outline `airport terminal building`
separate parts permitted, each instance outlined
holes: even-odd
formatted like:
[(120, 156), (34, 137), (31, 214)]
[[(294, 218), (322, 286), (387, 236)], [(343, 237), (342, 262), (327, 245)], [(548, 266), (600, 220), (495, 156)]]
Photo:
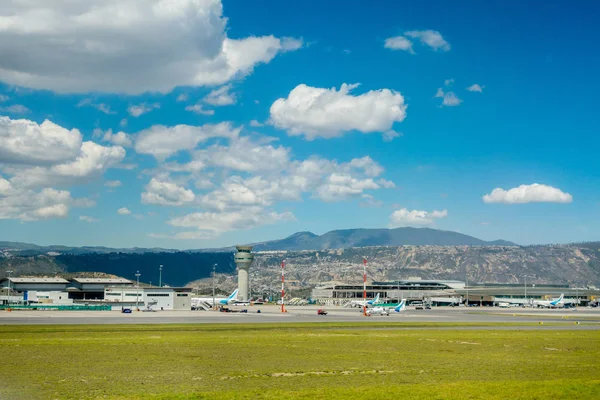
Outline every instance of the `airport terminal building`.
[[(583, 305), (598, 301), (600, 297), (600, 290), (593, 288), (573, 288), (563, 284), (531, 284), (526, 286), (521, 284), (493, 284), (479, 283), (466, 285), (465, 282), (453, 280), (424, 280), (412, 278), (407, 280), (372, 282), (366, 286), (367, 298), (373, 299), (378, 293), (383, 302), (397, 303), (400, 299), (406, 299), (410, 302), (425, 302), (435, 305), (447, 305), (465, 303), (490, 306), (509, 299), (524, 299), (528, 301), (547, 300), (558, 297), (563, 294), (566, 301)], [(312, 292), (312, 298), (321, 304), (330, 305), (345, 305), (355, 300), (363, 299), (363, 284), (348, 284), (332, 283), (318, 285)]]

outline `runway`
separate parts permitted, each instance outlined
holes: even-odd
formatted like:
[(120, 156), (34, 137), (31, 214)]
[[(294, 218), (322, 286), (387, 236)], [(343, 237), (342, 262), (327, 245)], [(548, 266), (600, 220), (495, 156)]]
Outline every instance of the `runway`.
[[(292, 306), (286, 307), (287, 312), (281, 313), (279, 306), (247, 306), (248, 313), (226, 313), (215, 311), (161, 311), (151, 312), (135, 311), (130, 314), (124, 314), (119, 311), (32, 311), (28, 310), (7, 312), (0, 312), (0, 325), (67, 325), (90, 324), (202, 324), (229, 323), (234, 324), (257, 323), (348, 322), (358, 323), (365, 322), (404, 322), (414, 324), (424, 323), (461, 324), (489, 324), (508, 323), (512, 326), (522, 325), (530, 328), (536, 323), (540, 328), (549, 327), (555, 328), (556, 324), (573, 329), (600, 329), (600, 310), (583, 308), (575, 310), (524, 309), (520, 308), (504, 309), (485, 307), (481, 309), (441, 307), (430, 310), (416, 310), (410, 307), (402, 313), (391, 313), (390, 317), (377, 315), (368, 317), (363, 316), (361, 310), (354, 308), (307, 306)], [(327, 309), (328, 315), (324, 316), (316, 315), (319, 308)], [(239, 311), (242, 307), (230, 307)]]

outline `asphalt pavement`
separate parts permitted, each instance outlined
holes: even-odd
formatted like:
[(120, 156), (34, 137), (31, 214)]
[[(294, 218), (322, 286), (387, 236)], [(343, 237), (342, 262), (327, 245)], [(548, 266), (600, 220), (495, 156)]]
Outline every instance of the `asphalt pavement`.
[[(396, 322), (425, 323), (437, 322), (446, 323), (505, 323), (522, 324), (532, 330), (532, 322), (542, 329), (556, 327), (547, 324), (560, 323), (564, 328), (577, 329), (600, 329), (600, 310), (584, 308), (574, 309), (528, 309), (518, 308), (504, 309), (488, 307), (479, 308), (449, 307), (441, 307), (428, 310), (416, 310), (411, 307), (400, 313), (391, 312), (389, 316), (376, 315), (365, 317), (360, 309), (354, 308), (307, 306), (288, 306), (285, 313), (281, 313), (280, 306), (264, 305), (262, 306), (230, 307), (237, 311), (248, 309), (247, 313), (233, 312), (227, 313), (215, 311), (159, 311), (153, 312), (135, 311), (130, 314), (124, 314), (119, 311), (43, 311), (26, 310), (0, 311), (0, 325), (60, 325), (83, 324), (162, 324), (267, 323), (324, 322)], [(319, 308), (325, 308), (329, 314), (324, 316), (316, 314)]]

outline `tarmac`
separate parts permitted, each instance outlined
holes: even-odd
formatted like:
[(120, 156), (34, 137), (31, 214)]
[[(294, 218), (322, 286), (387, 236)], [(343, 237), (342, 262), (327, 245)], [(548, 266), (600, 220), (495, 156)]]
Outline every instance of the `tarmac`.
[[(491, 329), (513, 329), (521, 325), (527, 329), (586, 329), (600, 330), (600, 309), (595, 308), (561, 309), (500, 308), (488, 307), (436, 307), (430, 310), (417, 310), (411, 307), (400, 313), (391, 312), (389, 316), (377, 315), (366, 317), (362, 314), (362, 309), (354, 308), (311, 306), (286, 306), (286, 312), (282, 313), (280, 306), (270, 305), (243, 307), (228, 307), (236, 311), (247, 309), (248, 313), (208, 311), (158, 311), (152, 312), (134, 311), (130, 314), (125, 314), (118, 311), (54, 311), (26, 310), (0, 311), (0, 326), (13, 325), (67, 325), (90, 324), (199, 324), (230, 323), (235, 324), (258, 323), (340, 322), (376, 322), (387, 323), (391, 322), (426, 323), (490, 324)], [(316, 315), (319, 308), (327, 310), (328, 315)], [(498, 323), (510, 323), (510, 326), (492, 326)]]

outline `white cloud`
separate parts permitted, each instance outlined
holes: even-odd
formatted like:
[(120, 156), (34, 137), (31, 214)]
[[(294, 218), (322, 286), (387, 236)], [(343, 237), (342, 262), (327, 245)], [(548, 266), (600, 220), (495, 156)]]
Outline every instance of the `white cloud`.
[(236, 103), (237, 99), (235, 93), (230, 93), (231, 85), (226, 85), (221, 87), (210, 92), (203, 100), (206, 103), (210, 104), (214, 106), (221, 106), (232, 105)]
[(569, 193), (566, 193), (557, 188), (541, 184), (534, 183), (530, 185), (521, 185), (518, 187), (510, 189), (507, 191), (501, 188), (496, 188), (489, 194), (483, 195), (483, 202), (488, 203), (521, 204), (536, 202), (570, 203), (574, 200)]
[(214, 125), (208, 124), (201, 126), (179, 125), (168, 127), (161, 125), (155, 125), (138, 133), (135, 145), (136, 152), (142, 154), (149, 154), (160, 160), (163, 160), (183, 150), (193, 150), (199, 143), (208, 139), (217, 137), (228, 138), (237, 137), (240, 131), (240, 128), (234, 129), (228, 121)]
[(126, 118), (124, 118), (119, 122), (119, 126), (122, 127), (126, 127), (128, 122)]
[[(83, 2), (49, 0), (41, 2), (11, 2), (2, 18), (2, 35), (0, 39), (0, 53), (12, 56), (0, 58), (0, 80), (12, 85), (65, 93), (112, 92), (135, 94), (151, 91), (167, 92), (178, 86), (218, 85), (250, 73), (257, 64), (270, 62), (277, 54), (298, 49), (303, 45), (301, 40), (271, 36), (249, 37), (237, 40), (226, 38), (227, 20), (222, 14), (222, 5), (220, 0), (180, 0), (176, 1), (158, 0), (87, 0)], [(28, 62), (34, 53), (36, 62)]]
[(352, 159), (349, 165), (350, 167), (363, 170), (366, 176), (371, 177), (375, 177), (380, 175), (384, 170), (384, 168), (368, 156), (364, 156), (366, 157)]
[(372, 132), (384, 132), (390, 130), (394, 122), (401, 122), (406, 116), (404, 99), (400, 93), (388, 89), (374, 90), (355, 96), (350, 95), (350, 91), (356, 88), (359, 84), (342, 84), (340, 90), (310, 87), (304, 84), (300, 84), (290, 92), (287, 98), (277, 99), (270, 108), (270, 122), (278, 128), (285, 129), (291, 136), (304, 135), (309, 141), (319, 137), (328, 138), (341, 136), (344, 132), (355, 130), (365, 133)]
[(449, 43), (445, 40), (443, 38), (440, 32), (432, 30), (426, 30), (422, 31), (409, 31), (405, 32), (405, 35), (411, 38), (419, 39), (422, 43), (427, 45), (434, 50), (449, 51), (451, 47)]
[(394, 188), (396, 187), (394, 183), (391, 181), (382, 178), (378, 180), (377, 183), (379, 185), (383, 188)]
[(393, 212), (390, 218), (390, 228), (405, 226), (420, 226), (431, 225), (438, 219), (447, 217), (447, 210), (427, 212), (428, 211), (413, 210), (409, 211), (406, 207)]
[(247, 137), (241, 137), (230, 140), (229, 146), (225, 146), (215, 145), (205, 150), (198, 151), (195, 158), (208, 164), (245, 172), (275, 171), (279, 171), (287, 167), (289, 160), (289, 149), (282, 147), (284, 146), (275, 147), (271, 145), (262, 145), (253, 141)]
[(180, 93), (176, 99), (177, 102), (183, 102), (187, 101), (189, 97), (187, 93)]
[(125, 156), (125, 150), (121, 147), (116, 146), (112, 147), (105, 147), (90, 141), (81, 144), (80, 154), (73, 161), (55, 165), (48, 167), (35, 167), (19, 170), (17, 170), (11, 180), (11, 182), (27, 187), (41, 186), (68, 185), (79, 183), (85, 183), (100, 176), (108, 169), (117, 166)]
[(457, 106), (464, 101), (457, 97), (456, 94), (452, 92), (448, 92), (444, 94), (444, 95), (442, 103), (442, 106), (452, 107), (453, 106)]
[(128, 113), (132, 116), (136, 118), (155, 109), (159, 109), (160, 108), (160, 104), (159, 103), (155, 103), (151, 104), (142, 103), (138, 105), (132, 105), (128, 107)]
[(403, 134), (395, 131), (396, 130), (391, 130), (387, 131), (382, 134), (383, 141), (388, 142), (390, 142), (396, 138), (399, 137), (403, 136)]
[(18, 104), (17, 105), (13, 105), (5, 107), (0, 107), (0, 112), (3, 112), (11, 114), (24, 114), (29, 113), (32, 111), (30, 109), (22, 105)]
[(204, 109), (203, 105), (199, 103), (195, 103), (197, 104), (185, 106), (185, 110), (188, 111), (193, 112), (200, 115), (214, 115), (216, 111), (209, 109)]
[(141, 200), (143, 204), (153, 204), (169, 206), (180, 206), (191, 203), (195, 200), (195, 196), (193, 192), (172, 182), (161, 181), (153, 177), (146, 187), (146, 192), (141, 193)]
[(480, 86), (479, 84), (474, 84), (470, 86), (465, 90), (473, 92), (478, 92), (482, 93), (484, 86)]
[(249, 126), (256, 127), (260, 127), (264, 126), (264, 124), (259, 122), (260, 121), (255, 120), (251, 120), (249, 124), (251, 125)]
[(434, 98), (443, 98), (445, 94), (443, 89), (442, 88), (438, 88), (436, 94), (435, 93)]
[(79, 217), (79, 220), (82, 221), (90, 223), (96, 223), (101, 221), (99, 219), (88, 216), (83, 215)]
[(6, 180), (0, 177), (0, 219), (14, 219), (24, 221), (32, 221), (56, 218), (62, 218), (67, 217), (70, 205), (76, 205), (69, 192), (50, 188), (46, 188), (38, 192), (16, 187)]
[(122, 182), (119, 180), (112, 180), (110, 181), (106, 181), (104, 185), (104, 186), (112, 188), (116, 188), (122, 186)]
[(21, 119), (14, 120), (7, 117), (0, 117), (0, 163), (17, 164), (42, 165), (60, 163), (74, 158), (79, 154), (82, 143), (82, 134), (76, 129), (68, 130), (47, 120), (40, 124), (29, 120)]
[(93, 103), (92, 99), (89, 98), (83, 99), (75, 106), (79, 108), (81, 107), (88, 106), (94, 108), (103, 113), (108, 115), (112, 114), (116, 114), (116, 112), (115, 112), (110, 109), (110, 106), (103, 103)]
[(444, 82), (444, 86), (450, 86), (456, 81), (452, 78), (448, 79), (447, 78)]
[(229, 231), (250, 229), (258, 226), (280, 222), (295, 220), (293, 214), (289, 212), (279, 213), (272, 211), (266, 211), (259, 207), (249, 207), (240, 211), (223, 212), (217, 213), (210, 212), (194, 213), (172, 219), (168, 222), (171, 226), (186, 228), (193, 228), (197, 230), (193, 232), (181, 232), (172, 237), (178, 239), (192, 239), (213, 237)]
[(121, 208), (117, 210), (117, 212), (120, 215), (130, 215), (131, 213), (131, 212), (128, 208), (124, 207)]
[(94, 137), (102, 137), (102, 141), (112, 143), (112, 144), (124, 147), (130, 147), (133, 145), (131, 137), (123, 131), (119, 131), (118, 133), (113, 134), (112, 128), (103, 133), (101, 130), (94, 130)]
[(0, 95), (0, 102), (4, 102), (8, 100), (9, 98), (8, 96), (1, 94)]
[(400, 50), (407, 51), (412, 54), (415, 54), (412, 47), (412, 42), (404, 36), (398, 36), (394, 37), (386, 38), (385, 42), (384, 47), (394, 50)]
[(326, 202), (331, 202), (338, 201), (362, 194), (364, 190), (371, 189), (378, 189), (379, 185), (370, 178), (364, 179), (358, 179), (349, 175), (339, 174), (336, 173), (329, 176), (322, 185), (317, 188), (315, 196), (316, 197)]

